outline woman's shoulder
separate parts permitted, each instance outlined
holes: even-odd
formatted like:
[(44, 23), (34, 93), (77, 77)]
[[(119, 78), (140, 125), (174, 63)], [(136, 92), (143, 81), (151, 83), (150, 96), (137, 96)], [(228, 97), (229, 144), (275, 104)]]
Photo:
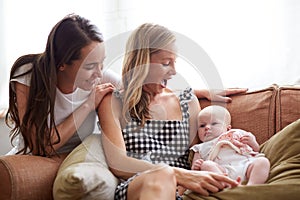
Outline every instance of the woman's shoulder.
[(179, 90), (173, 90), (170, 88), (165, 88), (164, 91), (165, 94), (170, 96), (174, 96), (174, 95), (180, 98), (185, 99), (191, 99), (191, 98), (193, 95), (194, 94), (192, 88), (188, 87), (187, 88)]
[(33, 64), (32, 63), (28, 63), (23, 65), (22, 65), (16, 69), (16, 70), (12, 76), (11, 80), (9, 81), (14, 82), (18, 82), (28, 86), (30, 86), (31, 76), (31, 72), (30, 72), (33, 66)]
[(15, 77), (16, 76), (20, 76), (20, 75), (28, 73), (31, 69), (32, 69), (33, 65), (32, 63), (29, 63), (22, 65), (16, 69), (16, 70), (13, 76)]
[(118, 121), (122, 122), (122, 113), (121, 115), (122, 109), (122, 99), (115, 95), (116, 91), (114, 91), (114, 92), (106, 94), (103, 98), (98, 108), (98, 116), (101, 118), (106, 117), (109, 115), (113, 116), (114, 118), (120, 120)]
[(178, 95), (177, 95), (176, 91), (171, 90), (173, 89), (168, 88), (164, 88), (163, 92), (162, 93), (163, 96), (167, 98), (177, 98)]
[(183, 90), (178, 90), (174, 91), (168, 88), (165, 89), (164, 94), (165, 98), (172, 99), (179, 99), (180, 104), (184, 104), (188, 103), (190, 106), (196, 103), (198, 103), (198, 99), (197, 98), (194, 94), (192, 88), (189, 87)]
[(180, 99), (189, 101), (190, 99), (191, 101), (194, 95), (193, 91), (191, 87), (189, 87), (185, 89), (180, 92), (179, 97)]
[(120, 92), (116, 90), (111, 93), (106, 94), (103, 98), (100, 104), (100, 108), (103, 108), (104, 110), (104, 106), (106, 109), (109, 105), (111, 108), (111, 110), (120, 110), (122, 103), (121, 93), (118, 93)]

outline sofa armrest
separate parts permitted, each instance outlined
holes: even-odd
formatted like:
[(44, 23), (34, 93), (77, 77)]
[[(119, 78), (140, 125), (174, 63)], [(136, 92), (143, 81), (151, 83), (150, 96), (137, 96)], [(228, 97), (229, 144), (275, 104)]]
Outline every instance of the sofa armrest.
[(47, 158), (38, 156), (24, 155), (12, 155), (8, 156), (0, 156), (0, 195), (0, 199), (17, 199), (19, 200), (24, 199), (29, 199), (33, 200), (38, 199), (52, 199), (52, 186), (58, 169), (65, 156), (51, 158)]

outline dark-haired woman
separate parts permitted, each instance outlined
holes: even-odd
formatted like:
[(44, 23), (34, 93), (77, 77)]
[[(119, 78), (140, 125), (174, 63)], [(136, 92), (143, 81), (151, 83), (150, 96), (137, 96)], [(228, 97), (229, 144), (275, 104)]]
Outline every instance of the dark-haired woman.
[(105, 53), (102, 34), (98, 31), (97, 27), (91, 24), (90, 21), (78, 15), (73, 14), (65, 17), (55, 25), (49, 35), (45, 51), (39, 54), (24, 55), (17, 59), (12, 67), (10, 77), (9, 100), (9, 108), (6, 118), (6, 122), (12, 126), (11, 138), (16, 146), (7, 154), (30, 154), (42, 156), (50, 156), (54, 154), (59, 154), (68, 153), (76, 147), (84, 138), (92, 133), (95, 127), (96, 115), (95, 111), (104, 96), (108, 93), (113, 91), (114, 85), (118, 84), (118, 76), (108, 71), (103, 72), (103, 61), (105, 57)]

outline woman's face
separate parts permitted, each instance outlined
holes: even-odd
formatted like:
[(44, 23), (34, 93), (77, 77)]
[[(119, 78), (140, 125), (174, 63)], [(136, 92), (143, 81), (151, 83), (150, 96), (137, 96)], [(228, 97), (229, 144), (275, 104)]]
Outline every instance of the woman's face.
[(85, 58), (82, 62), (81, 66), (79, 68), (75, 81), (75, 85), (80, 88), (84, 90), (91, 90), (94, 86), (96, 84), (100, 83), (102, 76), (103, 64), (105, 57), (105, 52), (104, 43), (92, 43), (92, 44), (86, 47), (87, 48), (82, 50), (82, 54), (83, 58)]
[(176, 48), (174, 44), (168, 46), (163, 50), (159, 50), (159, 51), (152, 54), (151, 53), (150, 60), (150, 66), (148, 74), (145, 80), (144, 84), (153, 84), (157, 85), (161, 88), (165, 88), (167, 84), (167, 81), (171, 79), (176, 73), (175, 67), (176, 57)]
[[(74, 91), (77, 87), (86, 90), (91, 90), (96, 84), (100, 83), (100, 80), (102, 77), (103, 62), (105, 58), (105, 49), (103, 43), (96, 42), (92, 42), (92, 43), (85, 47), (81, 49), (81, 58), (75, 61), (70, 65), (64, 65), (63, 68), (63, 79), (61, 84), (62, 88), (67, 88), (66, 85), (69, 85), (68, 89)], [(64, 92), (70, 92), (69, 90)]]

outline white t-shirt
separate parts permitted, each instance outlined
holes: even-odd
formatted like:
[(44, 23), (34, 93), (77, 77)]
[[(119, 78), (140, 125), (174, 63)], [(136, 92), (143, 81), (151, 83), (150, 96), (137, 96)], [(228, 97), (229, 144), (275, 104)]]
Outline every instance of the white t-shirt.
[[(90, 91), (86, 91), (78, 88), (73, 92), (69, 94), (63, 94), (57, 87), (56, 91), (56, 95), (54, 112), (55, 118), (55, 124), (59, 124), (62, 122), (72, 113), (89, 97)], [(77, 127), (77, 131), (74, 134), (64, 146), (57, 150), (58, 153), (62, 153), (69, 152), (75, 148), (84, 138), (93, 133), (99, 132), (96, 125), (96, 112), (91, 112), (87, 117), (80, 127)], [(102, 83), (110, 82), (116, 86), (120, 86), (120, 80), (118, 75), (110, 70), (105, 70), (103, 74)], [(14, 142), (15, 147), (6, 154), (10, 155), (14, 154), (18, 151), (24, 146), (23, 141), (22, 135), (19, 135)], [(31, 77), (31, 73), (30, 73), (23, 76), (10, 80), (11, 84), (14, 84), (14, 82), (18, 82), (28, 86), (30, 86)], [(19, 75), (24, 73), (32, 68), (32, 64), (30, 63), (22, 66), (15, 72), (15, 75)]]

